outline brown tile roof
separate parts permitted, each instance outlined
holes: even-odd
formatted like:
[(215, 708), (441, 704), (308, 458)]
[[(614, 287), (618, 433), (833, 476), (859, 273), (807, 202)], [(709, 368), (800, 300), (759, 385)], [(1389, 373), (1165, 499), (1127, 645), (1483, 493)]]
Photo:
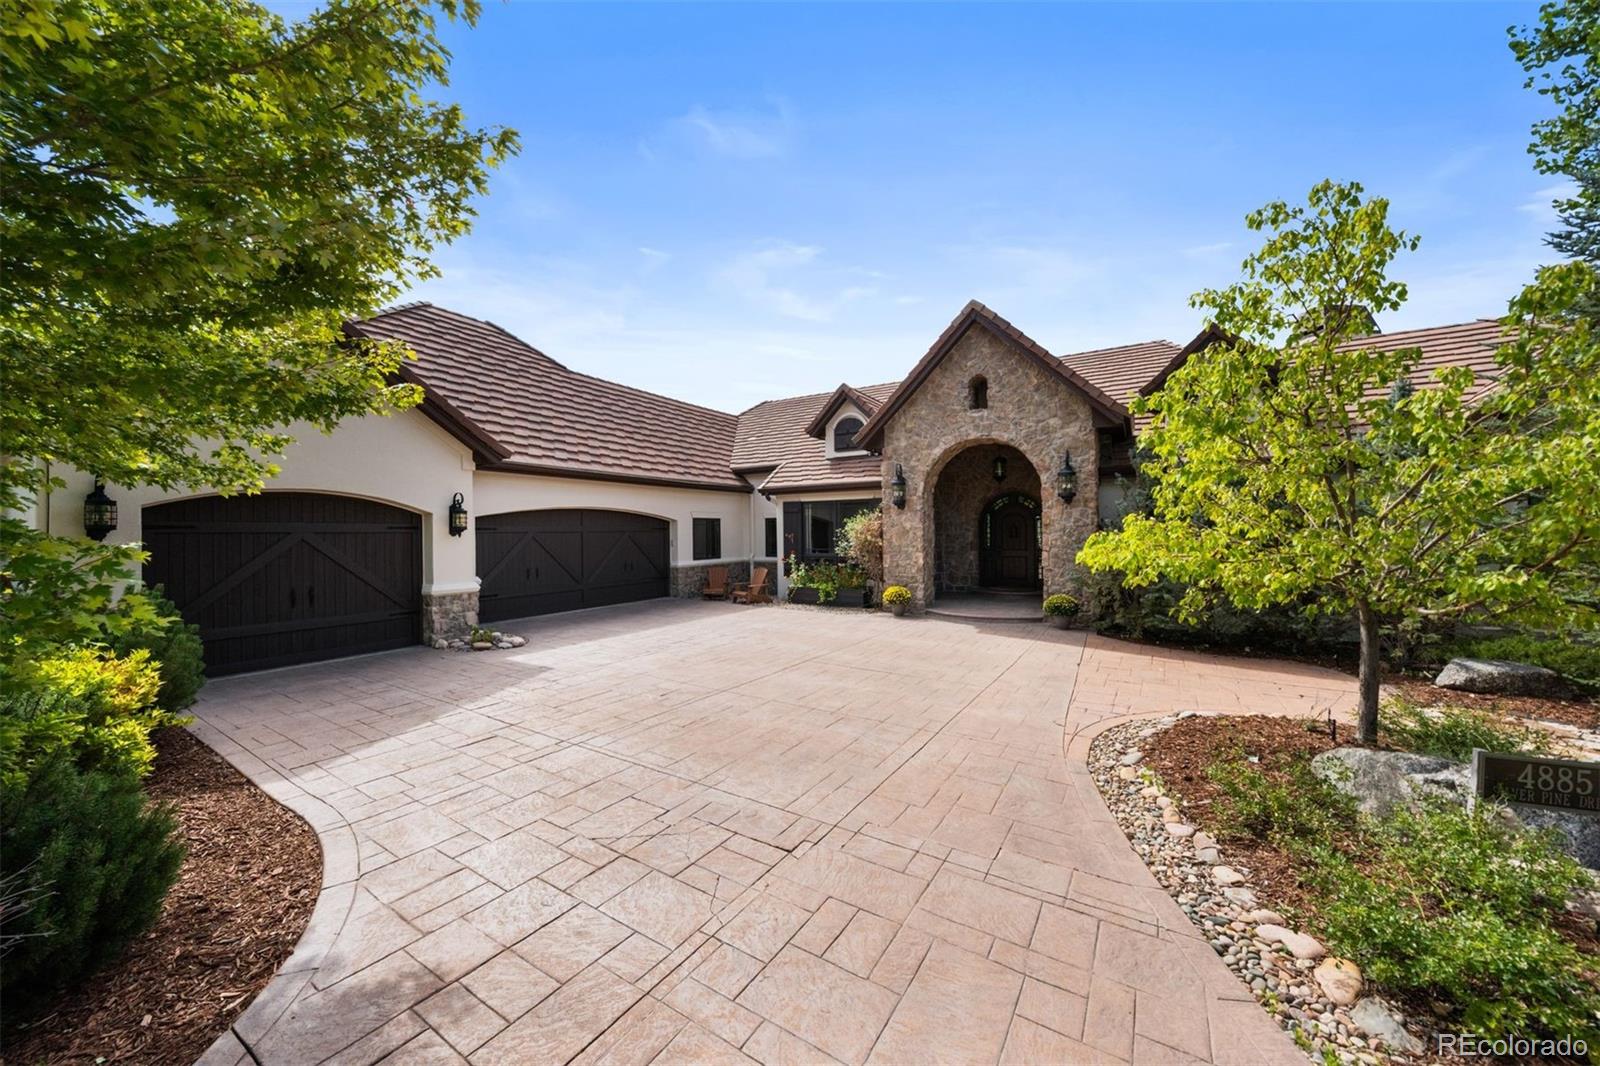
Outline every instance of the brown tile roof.
[[(1389, 351), (1412, 347), (1420, 349), (1420, 358), (1409, 376), (1410, 383), (1420, 390), (1432, 386), (1437, 371), (1445, 367), (1465, 366), (1474, 372), (1478, 388), (1468, 395), (1474, 394), (1495, 380), (1499, 373), (1495, 357), (1496, 349), (1509, 337), (1503, 325), (1496, 319), (1479, 319), (1471, 322), (1373, 335), (1349, 342), (1345, 348), (1372, 348)], [(1378, 386), (1368, 390), (1368, 396), (1387, 395), (1392, 386)]]
[(1060, 360), (1124, 406), (1138, 394), (1143, 386), (1157, 376), (1181, 351), (1179, 346), (1167, 340), (1154, 340), (1145, 342), (1091, 350), (1061, 356)]
[[(403, 340), (418, 354), (401, 372), (426, 388), (425, 412), (473, 448), (486, 467), (573, 476), (642, 481), (741, 490), (753, 483), (767, 493), (877, 487), (882, 476), (878, 456), (825, 457), (825, 444), (812, 436), (845, 398), (857, 403), (870, 418), (864, 434), (886, 418), (894, 401), (973, 323), (992, 329), (1055, 366), (1107, 412), (1118, 411), (1138, 393), (1151, 391), (1190, 355), (1218, 339), (1209, 327), (1183, 348), (1163, 339), (1054, 357), (976, 300), (961, 313), (905, 380), (858, 388), (845, 384), (832, 391), (765, 401), (736, 416), (663, 397), (573, 371), (492, 324), (425, 303), (390, 309), (346, 328), (355, 335)], [(1504, 332), (1495, 319), (1376, 335), (1350, 343), (1386, 348), (1418, 347), (1423, 354), (1410, 380), (1421, 389), (1442, 366), (1468, 365), (1485, 386), (1495, 378), (1494, 351)]]
[(1110, 424), (1123, 424), (1129, 416), (1125, 407), (1071, 366), (1059, 360), (1008, 321), (977, 300), (971, 300), (955, 318), (881, 408), (868, 421), (856, 439), (870, 447), (877, 445), (888, 421), (909, 398), (969, 328), (978, 327), (988, 329), (1046, 368), (1060, 375), (1082, 392), (1099, 415)]
[[(741, 414), (733, 454), (733, 468), (748, 471), (772, 471), (753, 480), (765, 491), (790, 491), (803, 486), (876, 484), (879, 479), (879, 459), (874, 456), (855, 456), (830, 459), (825, 456), (825, 446), (806, 431), (824, 405), (837, 395), (838, 389), (831, 393), (819, 393), (763, 402)], [(898, 381), (851, 390), (877, 408), (899, 385)]]
[(460, 417), (465, 432), (481, 434), (480, 462), (487, 466), (531, 472), (742, 490), (749, 486), (729, 470), (738, 421), (734, 415), (693, 405), (572, 371), (499, 327), (424, 302), (391, 309), (346, 328), (357, 335), (405, 341), (416, 353), (416, 360), (406, 365), (403, 375), (420, 383), (433, 402)]

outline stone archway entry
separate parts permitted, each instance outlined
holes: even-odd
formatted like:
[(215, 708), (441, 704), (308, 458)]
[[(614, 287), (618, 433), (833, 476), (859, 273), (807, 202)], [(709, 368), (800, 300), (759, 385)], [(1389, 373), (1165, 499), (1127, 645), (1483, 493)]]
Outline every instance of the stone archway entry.
[(1024, 493), (1010, 493), (990, 502), (980, 517), (979, 541), (980, 551), (980, 584), (986, 587), (1014, 589), (1032, 589), (1040, 587), (1040, 506), (1038, 500)]

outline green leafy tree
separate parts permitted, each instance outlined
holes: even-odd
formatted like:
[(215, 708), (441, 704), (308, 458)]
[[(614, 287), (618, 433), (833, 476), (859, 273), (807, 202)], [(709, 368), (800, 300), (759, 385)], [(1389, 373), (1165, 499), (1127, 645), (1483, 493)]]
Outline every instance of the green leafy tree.
[[(429, 254), (467, 229), (488, 171), (518, 147), (514, 132), (470, 127), (458, 108), (428, 101), (429, 88), (446, 82), (449, 56), (436, 34), (438, 15), (475, 22), (476, 0), (334, 0), (293, 26), (250, 0), (7, 0), (0, 8), (0, 140), (0, 447), (0, 510), (17, 511), (50, 485), (49, 464), (66, 464), (118, 483), (253, 491), (271, 476), (294, 423), (329, 431), (342, 419), (414, 404), (419, 394), (393, 377), (405, 353), (397, 346), (344, 338), (342, 321), (371, 312), (434, 271)], [(23, 624), (54, 612), (54, 628), (79, 637), (110, 572), (125, 572), (138, 560), (134, 549), (61, 543), (31, 532), (13, 516), (5, 519), (0, 571), (6, 657), (18, 654)], [(93, 592), (76, 601), (51, 573)]]
[[(1600, 0), (1569, 0), (1542, 5), (1535, 25), (1511, 28), (1511, 51), (1528, 74), (1526, 86), (1549, 98), (1558, 111), (1534, 124), (1531, 151), (1540, 172), (1567, 176), (1575, 188), (1555, 202), (1564, 227), (1551, 235), (1551, 245), (1564, 254), (1600, 267)], [(1600, 300), (1589, 300), (1582, 309), (1590, 318), (1600, 318)]]
[(1092, 535), (1079, 559), (1094, 570), (1121, 569), (1134, 587), (1169, 577), (1188, 586), (1179, 615), (1196, 616), (1211, 595), (1252, 610), (1293, 601), (1351, 617), (1359, 626), (1361, 734), (1371, 742), (1377, 733), (1381, 625), (1413, 619), (1483, 613), (1529, 616), (1545, 624), (1594, 618), (1596, 605), (1582, 578), (1600, 551), (1600, 340), (1570, 308), (1597, 291), (1595, 272), (1581, 263), (1549, 268), (1512, 303), (1496, 381), (1489, 386), (1466, 367), (1443, 368), (1420, 388), (1395, 387), (1411, 378), (1420, 354), (1416, 349), (1386, 350), (1364, 342), (1372, 315), (1401, 307), (1406, 287), (1386, 275), (1393, 258), (1418, 242), (1388, 225), (1386, 200), (1363, 197), (1360, 185), (1322, 182), (1303, 205), (1275, 202), (1248, 216), (1249, 228), (1269, 234), (1234, 285), (1193, 298), (1228, 338), (1200, 352), (1137, 408), (1155, 416), (1142, 441), (1154, 489), (1151, 515), (1129, 514), (1119, 530)]

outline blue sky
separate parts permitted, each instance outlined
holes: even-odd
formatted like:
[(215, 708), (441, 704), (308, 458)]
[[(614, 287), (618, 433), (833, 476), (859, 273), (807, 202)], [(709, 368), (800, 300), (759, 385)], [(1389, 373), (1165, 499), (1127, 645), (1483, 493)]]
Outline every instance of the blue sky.
[(734, 411), (766, 398), (900, 378), (968, 298), (980, 298), (1056, 353), (1162, 337), (1187, 341), (1201, 322), (1186, 300), (1197, 288), (1231, 282), (1252, 242), (1242, 216), (1270, 198), (1299, 198), (1322, 176), (1357, 180), (1393, 201), (1392, 220), (1424, 238), (1395, 274), (1411, 283), (1412, 303), (1382, 323), (1388, 330), (1496, 315), (1546, 252), (1553, 179), (1535, 173), (1526, 153), (1529, 124), (1545, 111), (1509, 55), (1505, 28), (1532, 18), (1534, 4), (845, 5), (545, 4), (489, 0), (478, 28), (445, 31), (456, 60), (443, 97), (461, 102), (474, 124), (506, 124), (522, 132), (523, 154), (494, 175), (474, 232), (437, 257), (445, 274), (412, 294), (501, 324), (575, 369)]

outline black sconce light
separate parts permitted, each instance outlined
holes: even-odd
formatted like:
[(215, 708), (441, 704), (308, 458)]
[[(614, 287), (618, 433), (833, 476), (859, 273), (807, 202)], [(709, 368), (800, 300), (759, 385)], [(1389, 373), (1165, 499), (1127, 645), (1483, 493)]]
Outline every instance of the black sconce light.
[(1078, 476), (1068, 453), (1064, 453), (1062, 463), (1056, 475), (1056, 485), (1057, 495), (1065, 502), (1069, 503), (1076, 497)]
[(458, 492), (454, 496), (448, 510), (448, 523), (450, 536), (460, 536), (468, 529), (468, 512), (464, 505), (463, 495)]
[(898, 509), (902, 509), (906, 506), (907, 484), (901, 465), (897, 463), (890, 483), (892, 504)]
[(994, 459), (993, 466), (993, 474), (994, 478), (997, 482), (1001, 482), (1005, 480), (1007, 469), (1007, 459), (1003, 456), (998, 456)]
[(92, 540), (103, 541), (108, 534), (117, 528), (118, 514), (118, 504), (106, 494), (102, 480), (96, 479), (93, 489), (85, 498), (83, 515), (85, 534)]

